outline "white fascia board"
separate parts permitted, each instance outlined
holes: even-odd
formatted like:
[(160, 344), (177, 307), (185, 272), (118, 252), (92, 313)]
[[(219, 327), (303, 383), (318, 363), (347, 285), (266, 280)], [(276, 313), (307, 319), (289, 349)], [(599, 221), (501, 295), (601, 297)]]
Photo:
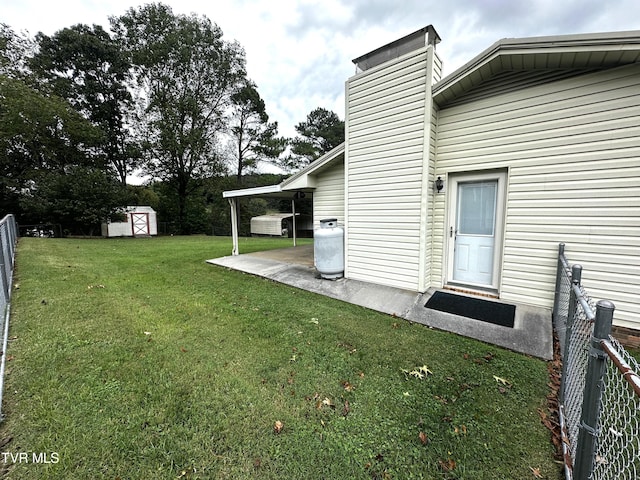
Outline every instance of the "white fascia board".
[(223, 198), (232, 198), (254, 196), (260, 195), (282, 193), (281, 184), (272, 185), (243, 189), (227, 191), (223, 191)]
[(345, 151), (345, 145), (344, 142), (333, 149), (309, 165), (285, 180), (281, 184), (283, 190), (294, 190), (304, 188), (315, 188), (316, 186), (315, 174), (326, 166), (330, 164)]

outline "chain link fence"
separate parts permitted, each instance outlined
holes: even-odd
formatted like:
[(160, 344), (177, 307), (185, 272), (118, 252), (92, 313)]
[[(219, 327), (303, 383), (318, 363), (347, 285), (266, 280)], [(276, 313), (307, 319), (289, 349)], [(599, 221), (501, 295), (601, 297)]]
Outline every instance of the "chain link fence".
[(574, 479), (640, 479), (640, 370), (637, 362), (610, 334), (615, 306), (610, 302), (602, 300), (594, 304), (581, 284), (582, 267), (577, 264), (570, 268), (564, 253), (564, 244), (560, 244), (559, 250), (553, 318), (560, 345), (563, 365), (559, 405), (559, 412), (563, 441), (566, 480)]
[(3, 390), (5, 363), (6, 356), (10, 309), (10, 304), (15, 256), (15, 251), (18, 235), (18, 230), (14, 215), (6, 215), (0, 222), (0, 323), (0, 332), (2, 332), (2, 349), (0, 363), (0, 419), (1, 417), (2, 395)]
[(603, 341), (602, 345), (609, 358), (602, 395), (600, 416), (597, 430), (599, 432), (594, 469), (592, 479), (611, 479), (632, 480), (640, 478), (640, 378), (638, 374), (640, 370), (638, 363), (613, 337)]
[[(563, 406), (566, 419), (568, 442), (571, 458), (575, 458), (579, 432), (579, 428), (582, 411), (582, 407), (589, 356), (589, 342), (593, 331), (594, 311), (593, 302), (587, 298), (583, 288), (579, 286), (581, 295), (585, 295), (587, 310), (579, 300), (572, 316), (572, 320), (567, 327), (565, 350), (563, 361), (563, 376), (565, 380), (563, 391)], [(571, 381), (566, 381), (567, 377)]]

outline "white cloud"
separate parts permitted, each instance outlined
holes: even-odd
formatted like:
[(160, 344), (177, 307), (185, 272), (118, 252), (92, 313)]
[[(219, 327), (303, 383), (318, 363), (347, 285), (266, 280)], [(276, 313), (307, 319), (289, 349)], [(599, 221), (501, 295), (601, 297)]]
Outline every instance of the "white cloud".
[[(217, 0), (213, 3), (194, 0), (164, 0), (176, 13), (204, 15), (220, 26), (227, 40), (237, 40), (246, 50), (248, 74), (256, 83), (272, 120), (278, 121), (282, 134), (295, 135), (294, 126), (305, 119), (309, 112), (319, 106), (330, 109), (344, 117), (344, 82), (356, 71), (350, 60), (432, 23), (443, 39), (437, 49), (444, 63), (444, 74), (450, 73), (501, 38), (624, 30), (640, 30), (640, 18), (635, 15), (637, 4), (635, 0), (618, 0), (612, 3), (596, 0), (486, 0), (479, 2), (475, 0), (406, 0), (402, 3), (385, 0), (288, 0), (276, 2), (269, 0)], [(57, 30), (79, 23), (108, 25), (108, 16), (124, 14), (127, 9), (149, 2), (125, 0), (68, 0), (64, 2), (45, 0), (4, 0), (1, 21), (18, 31), (27, 30), (33, 35), (39, 31), (51, 35)]]

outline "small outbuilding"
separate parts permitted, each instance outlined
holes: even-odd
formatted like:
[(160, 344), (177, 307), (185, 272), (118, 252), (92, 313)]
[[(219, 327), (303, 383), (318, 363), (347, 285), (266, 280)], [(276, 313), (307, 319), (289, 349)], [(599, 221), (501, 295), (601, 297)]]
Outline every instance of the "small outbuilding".
[(125, 221), (117, 222), (113, 222), (109, 221), (102, 224), (102, 236), (107, 237), (145, 237), (157, 235), (157, 218), (155, 210), (149, 206), (127, 206), (124, 213)]
[(293, 213), (276, 213), (257, 216), (251, 218), (251, 236), (266, 236), (289, 237), (293, 237), (293, 229), (295, 228), (297, 237), (310, 237), (313, 229), (311, 217), (299, 214), (295, 214), (295, 223)]

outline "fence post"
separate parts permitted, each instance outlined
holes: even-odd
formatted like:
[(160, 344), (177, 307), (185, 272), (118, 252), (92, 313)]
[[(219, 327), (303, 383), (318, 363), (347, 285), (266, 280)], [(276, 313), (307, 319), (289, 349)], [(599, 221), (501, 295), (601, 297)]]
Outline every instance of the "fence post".
[[(5, 242), (9, 243), (10, 239), (6, 238), (2, 235), (0, 235), (0, 286), (2, 291), (1, 294), (2, 299), (1, 306), (8, 302), (10, 290), (9, 281), (7, 274), (7, 269), (11, 267), (11, 263), (10, 259), (4, 258), (8, 255), (5, 254)], [(0, 311), (0, 315), (4, 312)], [(1, 234), (1, 228), (0, 231)]]
[(552, 318), (553, 324), (557, 326), (556, 324), (558, 320), (558, 314), (560, 299), (560, 291), (562, 279), (562, 275), (564, 275), (563, 268), (563, 263), (561, 257), (564, 255), (565, 245), (564, 243), (560, 243), (558, 249), (557, 261), (556, 268), (556, 278), (555, 289), (554, 304), (552, 314)]
[(570, 350), (571, 340), (574, 318), (576, 311), (578, 299), (575, 294), (575, 290), (572, 286), (580, 286), (582, 269), (581, 265), (577, 264), (572, 266), (571, 279), (572, 285), (569, 290), (569, 297), (565, 336), (565, 344), (563, 347), (564, 356), (562, 364), (560, 397), (560, 401), (563, 405), (565, 396), (568, 361), (566, 357), (567, 354)]
[(600, 413), (601, 397), (603, 389), (603, 380), (606, 370), (606, 361), (607, 355), (600, 344), (601, 339), (608, 339), (611, 329), (615, 306), (611, 301), (601, 300), (597, 303), (595, 322), (589, 353), (589, 360), (586, 374), (581, 416), (576, 453), (576, 457), (574, 461), (574, 479), (585, 479), (590, 478), (594, 468), (596, 441), (598, 435), (597, 428)]

